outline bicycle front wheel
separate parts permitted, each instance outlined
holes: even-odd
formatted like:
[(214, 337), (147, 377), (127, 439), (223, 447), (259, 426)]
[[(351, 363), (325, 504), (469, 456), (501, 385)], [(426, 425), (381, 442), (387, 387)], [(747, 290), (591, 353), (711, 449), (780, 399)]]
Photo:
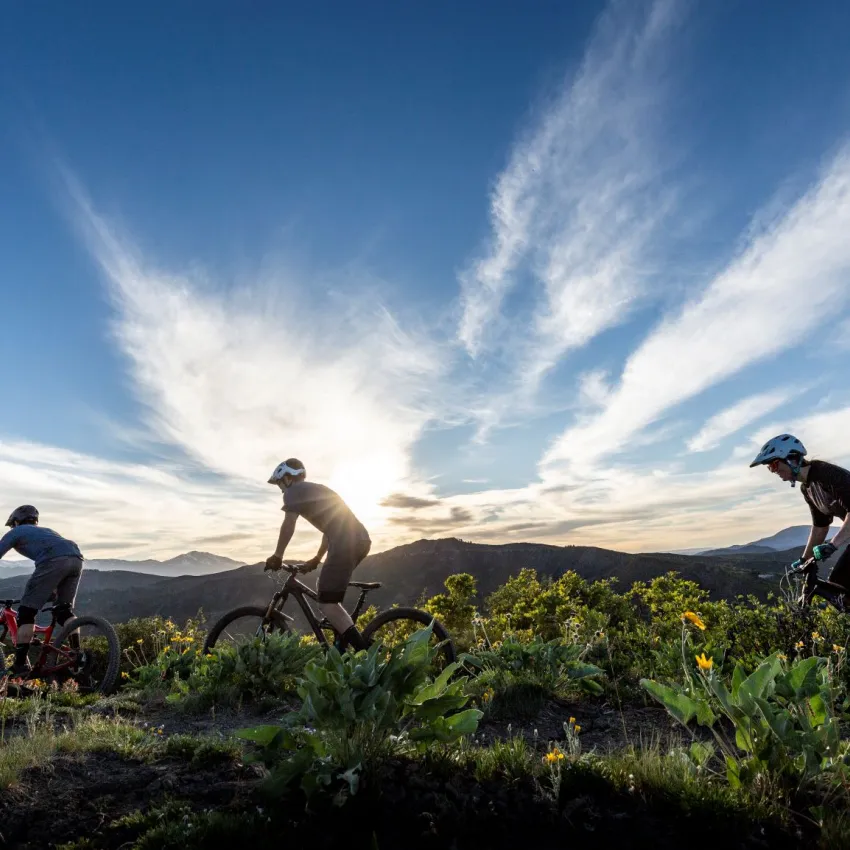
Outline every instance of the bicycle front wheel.
[(419, 630), (433, 624), (432, 645), (440, 645), (436, 659), (437, 666), (442, 668), (456, 661), (456, 650), (447, 630), (433, 615), (419, 609), (400, 607), (380, 612), (363, 630), (362, 635), (367, 644), (378, 642), (390, 649)]
[(82, 693), (111, 693), (117, 681), (121, 657), (120, 643), (114, 627), (106, 620), (100, 617), (84, 615), (68, 620), (51, 643), (54, 648), (47, 656), (47, 664), (41, 672), (47, 677), (54, 676), (58, 679), (73, 679)]
[(212, 626), (204, 642), (203, 650), (204, 655), (217, 645), (239, 645), (275, 632), (284, 634), (291, 631), (287, 620), (279, 611), (273, 611), (270, 619), (266, 618), (267, 608), (258, 606), (242, 606), (225, 614)]

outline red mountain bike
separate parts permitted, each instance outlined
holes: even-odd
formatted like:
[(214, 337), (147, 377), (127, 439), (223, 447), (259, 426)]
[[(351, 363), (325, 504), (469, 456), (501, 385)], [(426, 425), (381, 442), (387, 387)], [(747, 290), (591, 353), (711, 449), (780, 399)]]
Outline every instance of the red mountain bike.
[[(50, 606), (41, 610), (51, 613), (51, 623), (46, 626), (36, 625), (30, 651), (31, 671), (26, 678), (62, 684), (72, 679), (81, 691), (87, 693), (108, 693), (113, 689), (118, 676), (121, 654), (120, 643), (114, 628), (109, 622), (99, 617), (85, 615), (72, 618), (61, 627), (56, 623), (54, 607)], [(12, 606), (21, 600), (0, 600), (0, 662), (2, 669), (0, 676), (9, 677), (6, 653), (14, 652), (18, 629), (17, 612)]]

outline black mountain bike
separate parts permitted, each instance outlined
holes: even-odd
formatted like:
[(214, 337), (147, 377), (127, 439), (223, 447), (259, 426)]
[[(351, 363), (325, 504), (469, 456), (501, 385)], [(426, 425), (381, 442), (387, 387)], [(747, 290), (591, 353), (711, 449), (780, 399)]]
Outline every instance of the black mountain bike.
[[(329, 622), (314, 611), (308, 600), (318, 601), (317, 592), (297, 579), (302, 564), (286, 563), (281, 569), (289, 574), (281, 589), (275, 592), (267, 607), (249, 605), (236, 608), (223, 615), (211, 628), (204, 642), (204, 653), (224, 642), (237, 644), (273, 633), (294, 633), (294, 619), (282, 610), (291, 596), (295, 599), (318, 642), (326, 647), (339, 637)], [(429, 613), (415, 608), (397, 607), (380, 612), (361, 632), (367, 645), (377, 642), (389, 647), (403, 640), (419, 629), (432, 625), (434, 643), (439, 645), (438, 661), (442, 667), (456, 661), (456, 650), (445, 627)], [(348, 586), (360, 589), (360, 596), (351, 616), (355, 625), (363, 608), (368, 593), (381, 587), (381, 582), (365, 582), (353, 581)]]
[(807, 608), (811, 606), (814, 597), (820, 597), (841, 613), (847, 612), (849, 600), (844, 600), (847, 589), (842, 586), (818, 577), (819, 562), (813, 556), (795, 568), (790, 568), (787, 572), (788, 576), (800, 580), (796, 602), (802, 608)]

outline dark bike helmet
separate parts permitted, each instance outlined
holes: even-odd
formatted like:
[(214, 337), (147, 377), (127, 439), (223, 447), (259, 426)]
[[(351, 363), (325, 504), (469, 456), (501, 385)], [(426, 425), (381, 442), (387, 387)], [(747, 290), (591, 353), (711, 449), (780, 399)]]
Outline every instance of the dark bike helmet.
[(5, 525), (8, 527), (15, 527), (16, 524), (33, 523), (38, 521), (39, 517), (39, 512), (33, 505), (24, 505), (15, 509), (9, 517)]

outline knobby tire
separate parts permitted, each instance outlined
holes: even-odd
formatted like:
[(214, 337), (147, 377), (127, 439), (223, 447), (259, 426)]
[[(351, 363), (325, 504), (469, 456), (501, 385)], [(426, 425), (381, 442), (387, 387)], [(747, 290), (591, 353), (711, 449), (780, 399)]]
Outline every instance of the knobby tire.
[(422, 627), (427, 627), (433, 622), (433, 635), (442, 644), (440, 651), (447, 666), (457, 660), (456, 650), (445, 627), (429, 613), (413, 608), (398, 607), (381, 612), (368, 624), (362, 632), (362, 636), (367, 644), (371, 644), (375, 634), (380, 628), (388, 623), (401, 620), (412, 621)]
[[(221, 634), (230, 624), (243, 617), (248, 617), (264, 619), (267, 611), (267, 607), (255, 606), (242, 606), (228, 612), (215, 622), (208, 633), (203, 646), (203, 653), (205, 654), (214, 648)], [(288, 621), (280, 612), (275, 610), (271, 616), (271, 631), (278, 631), (285, 633), (289, 631)]]
[(120, 641), (112, 624), (103, 618), (87, 615), (72, 618), (66, 622), (55, 639), (50, 642), (57, 648), (62, 648), (74, 631), (85, 626), (92, 626), (98, 629), (107, 640), (108, 648), (108, 657), (105, 672), (96, 690), (107, 695), (113, 690), (118, 677), (121, 657)]

